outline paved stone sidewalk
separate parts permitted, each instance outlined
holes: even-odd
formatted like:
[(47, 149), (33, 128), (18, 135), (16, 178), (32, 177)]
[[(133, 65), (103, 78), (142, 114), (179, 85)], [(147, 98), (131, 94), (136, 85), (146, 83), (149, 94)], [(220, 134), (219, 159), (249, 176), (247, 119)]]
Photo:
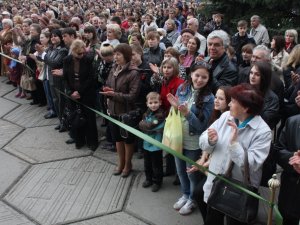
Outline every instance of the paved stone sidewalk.
[[(162, 189), (156, 193), (152, 193), (150, 189), (141, 188), (144, 179), (143, 168), (143, 160), (134, 158), (133, 163), (134, 173), (126, 179), (112, 175), (117, 159), (116, 154), (99, 148), (93, 153), (86, 148), (76, 150), (74, 145), (66, 145), (65, 141), (69, 136), (65, 133), (59, 133), (53, 129), (58, 122), (56, 118), (47, 120), (42, 117), (46, 112), (45, 106), (41, 108), (29, 105), (29, 101), (22, 99), (18, 99), (14, 97), (16, 90), (10, 85), (5, 84), (6, 79), (0, 76), (0, 221), (0, 225), (25, 225), (40, 224), (44, 225), (59, 224), (88, 225), (143, 225), (147, 224), (154, 225), (202, 225), (202, 219), (198, 210), (188, 216), (182, 216), (171, 207), (180, 196), (179, 186), (172, 185), (173, 177), (166, 177)], [(265, 217), (266, 210), (260, 210), (261, 218)]]
[(179, 186), (172, 186), (173, 177), (165, 179), (162, 189), (156, 193), (152, 193), (150, 189), (145, 189), (140, 185), (144, 179), (143, 170), (143, 160), (134, 158), (133, 164), (134, 168), (134, 173), (126, 179), (112, 175), (117, 159), (116, 154), (99, 148), (94, 153), (86, 148), (76, 150), (74, 145), (66, 145), (65, 141), (69, 136), (65, 133), (59, 133), (53, 129), (58, 121), (54, 119), (45, 120), (43, 116), (46, 112), (45, 107), (30, 106), (28, 100), (13, 97), (16, 91), (13, 86), (5, 84), (6, 79), (0, 76), (0, 198), (0, 225), (64, 224), (85, 225), (101, 224), (106, 225), (141, 225), (150, 224), (155, 225), (184, 224), (197, 225), (202, 223), (202, 219), (198, 211), (188, 216), (180, 216), (177, 211), (173, 210), (172, 206), (180, 195)]

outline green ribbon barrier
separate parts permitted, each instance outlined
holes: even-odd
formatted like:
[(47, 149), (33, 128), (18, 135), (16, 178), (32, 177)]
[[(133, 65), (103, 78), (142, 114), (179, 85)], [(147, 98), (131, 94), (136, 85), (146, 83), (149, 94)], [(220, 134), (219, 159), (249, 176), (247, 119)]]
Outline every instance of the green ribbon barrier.
[(24, 64), (20, 61), (9, 56), (1, 52), (0, 51), (0, 55), (2, 55), (2, 56), (11, 60), (16, 61), (16, 62), (21, 64), (31, 71), (33, 73), (35, 73), (28, 65)]
[(123, 123), (115, 119), (114, 119), (107, 115), (94, 109), (87, 106), (69, 97), (69, 96), (62, 92), (58, 90), (61, 94), (75, 102), (89, 109), (97, 114), (114, 123), (120, 127), (128, 131), (138, 137), (146, 141), (171, 154), (190, 164), (195, 166), (199, 169), (203, 171), (205, 171), (213, 175), (240, 190), (264, 202), (274, 209), (275, 213), (275, 221), (276, 225), (282, 225), (283, 220), (281, 215), (276, 204), (270, 202), (259, 195), (244, 188), (234, 183), (233, 183), (225, 178), (218, 175), (204, 167), (198, 164), (192, 160), (188, 158), (182, 154), (164, 145), (160, 142), (154, 139), (138, 130)]

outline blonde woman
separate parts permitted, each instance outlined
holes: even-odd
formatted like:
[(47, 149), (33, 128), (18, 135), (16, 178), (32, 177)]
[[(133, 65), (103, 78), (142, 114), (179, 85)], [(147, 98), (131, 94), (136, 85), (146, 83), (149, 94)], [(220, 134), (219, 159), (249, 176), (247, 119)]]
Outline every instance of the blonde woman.
[(298, 44), (298, 32), (294, 29), (290, 29), (285, 31), (285, 50), (289, 53), (291, 53), (292, 49)]
[(102, 43), (102, 45), (107, 43), (115, 47), (120, 43), (119, 39), (121, 38), (122, 32), (120, 26), (117, 24), (108, 24), (107, 27), (107, 40)]
[(290, 54), (287, 62), (285, 67), (283, 71), (283, 75), (284, 79), (285, 87), (288, 88), (292, 85), (292, 81), (296, 80), (298, 76), (298, 80), (299, 79), (300, 69), (300, 44), (299, 44), (295, 46)]
[[(69, 96), (73, 99), (78, 101), (84, 105), (95, 109), (96, 101), (95, 78), (93, 68), (89, 65), (91, 65), (93, 59), (87, 56), (86, 51), (85, 43), (81, 40), (76, 40), (72, 42), (70, 49), (71, 54), (67, 56), (64, 60), (63, 67), (63, 76), (65, 81), (66, 91)], [(79, 119), (84, 118), (85, 122), (83, 123), (79, 121), (73, 121), (71, 129), (71, 134), (75, 141), (77, 150), (81, 148), (86, 144), (90, 150), (95, 151), (98, 146), (98, 137), (96, 123), (96, 118), (95, 113), (83, 106), (79, 106), (74, 103), (74, 108), (79, 109), (80, 107), (81, 114)]]

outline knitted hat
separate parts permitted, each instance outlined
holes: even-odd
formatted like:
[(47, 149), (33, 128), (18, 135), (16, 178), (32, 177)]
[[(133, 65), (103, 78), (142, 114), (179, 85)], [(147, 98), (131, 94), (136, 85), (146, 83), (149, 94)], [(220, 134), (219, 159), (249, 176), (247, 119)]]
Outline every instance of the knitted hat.
[(20, 49), (16, 47), (15, 47), (11, 49), (11, 53), (12, 53), (18, 56), (20, 52)]

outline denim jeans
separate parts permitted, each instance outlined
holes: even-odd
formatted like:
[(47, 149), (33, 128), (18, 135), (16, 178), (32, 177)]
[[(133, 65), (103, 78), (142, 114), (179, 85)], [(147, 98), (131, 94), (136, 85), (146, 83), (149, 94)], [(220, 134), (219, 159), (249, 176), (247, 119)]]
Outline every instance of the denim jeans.
[[(183, 195), (188, 198), (195, 201), (194, 196), (194, 192), (198, 183), (200, 180), (200, 172), (187, 173), (186, 171), (191, 165), (180, 159), (176, 157), (175, 158), (176, 168), (179, 178), (181, 185), (181, 190)], [(194, 161), (196, 161), (200, 158), (202, 151), (201, 149), (195, 150), (189, 150), (183, 149), (183, 150), (182, 154), (187, 157)]]
[(43, 84), (46, 97), (48, 105), (50, 109), (50, 111), (52, 114), (56, 114), (56, 113), (53, 101), (52, 95), (50, 90), (49, 79), (48, 81), (47, 79), (43, 81)]

